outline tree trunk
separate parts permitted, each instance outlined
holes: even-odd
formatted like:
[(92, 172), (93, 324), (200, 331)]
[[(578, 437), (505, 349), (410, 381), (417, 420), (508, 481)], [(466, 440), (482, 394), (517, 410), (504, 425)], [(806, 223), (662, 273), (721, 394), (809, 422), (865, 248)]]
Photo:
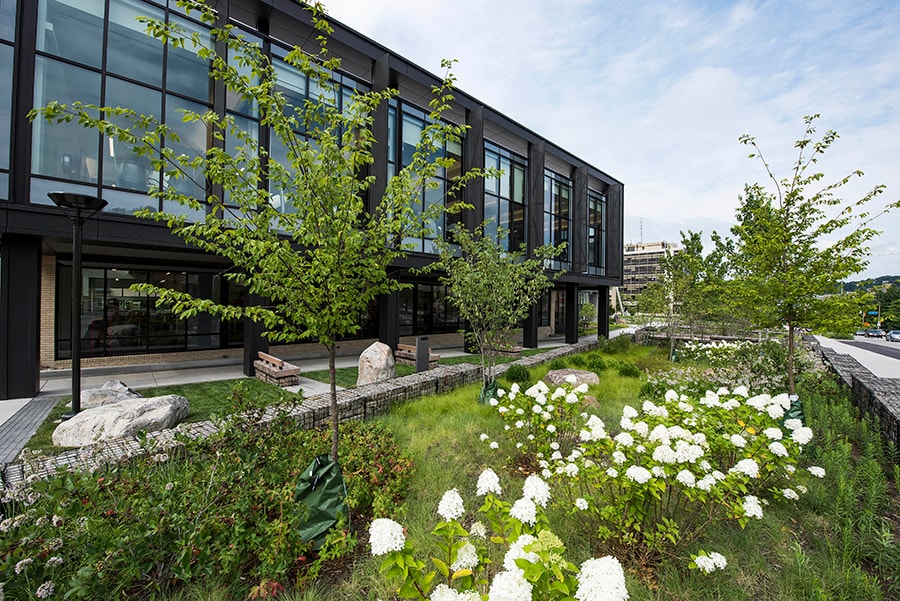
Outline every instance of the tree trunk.
[(330, 410), (332, 421), (332, 441), (331, 458), (333, 462), (338, 463), (339, 425), (339, 416), (337, 395), (335, 359), (336, 353), (336, 345), (333, 343), (328, 346), (329, 360), (330, 391), (331, 397)]
[(788, 325), (789, 340), (788, 341), (788, 393), (791, 395), (795, 394), (794, 362), (794, 354), (795, 350), (794, 339), (794, 323), (789, 320)]

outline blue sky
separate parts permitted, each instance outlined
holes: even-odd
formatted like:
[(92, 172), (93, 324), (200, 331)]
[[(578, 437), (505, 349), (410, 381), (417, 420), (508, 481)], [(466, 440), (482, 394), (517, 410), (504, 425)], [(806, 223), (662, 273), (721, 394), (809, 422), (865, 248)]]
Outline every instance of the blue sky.
[[(679, 241), (681, 230), (726, 232), (732, 223), (744, 183), (767, 182), (765, 169), (737, 139), (745, 133), (755, 136), (777, 177), (787, 176), (797, 156), (793, 144), (803, 133), (803, 116), (819, 113), (818, 131), (836, 130), (841, 137), (817, 165), (831, 183), (858, 169), (865, 173), (842, 189), (844, 200), (856, 200), (877, 184), (885, 184), (888, 190), (869, 204), (872, 211), (900, 198), (900, 2), (855, 0), (718, 2), (691, 0), (603, 1), (573, 0), (551, 3), (534, 0), (458, 0), (452, 3), (427, 0), (331, 0), (326, 5), (331, 16), (419, 65), (439, 74), (441, 58), (455, 58), (458, 87), (626, 183), (625, 241)], [(870, 267), (862, 276), (900, 275), (900, 214), (899, 210), (874, 222), (883, 233), (871, 243)]]

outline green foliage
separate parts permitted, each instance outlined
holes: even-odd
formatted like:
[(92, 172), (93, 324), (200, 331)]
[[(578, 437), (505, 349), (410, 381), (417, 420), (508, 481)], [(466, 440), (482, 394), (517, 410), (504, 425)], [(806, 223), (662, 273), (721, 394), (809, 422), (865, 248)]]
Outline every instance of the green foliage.
[(871, 215), (866, 208), (867, 203), (883, 192), (884, 186), (879, 184), (857, 201), (846, 204), (835, 195), (839, 189), (863, 173), (855, 171), (831, 184), (821, 185), (825, 174), (812, 171), (817, 161), (839, 136), (830, 130), (818, 140), (813, 139), (817, 115), (805, 117), (805, 133), (794, 145), (800, 151), (788, 178), (777, 179), (753, 137), (744, 134), (740, 142), (753, 148), (750, 157), (761, 161), (774, 188), (772, 192), (759, 184), (746, 185), (737, 214), (737, 224), (731, 228), (732, 239), (716, 239), (719, 251), (729, 256), (732, 281), (729, 298), (733, 300), (733, 310), (750, 316), (756, 325), (766, 327), (787, 327), (789, 340), (788, 389), (793, 393), (795, 387), (793, 357), (795, 329), (800, 326), (814, 326), (831, 304), (840, 301), (840, 296), (822, 296), (839, 292), (841, 279), (863, 270), (868, 261), (868, 243), (877, 233), (870, 225), (873, 219), (896, 204), (887, 207), (877, 215)]
[(558, 357), (554, 359), (549, 363), (549, 370), (555, 370), (564, 369), (568, 366), (566, 358)]
[(449, 239), (434, 240), (440, 258), (419, 271), (423, 273), (442, 272), (439, 281), (447, 286), (448, 301), (458, 309), (460, 317), (469, 325), (465, 335), (479, 350), (482, 357), (482, 373), (483, 389), (487, 389), (491, 379), (490, 374), (497, 361), (496, 351), (509, 347), (511, 331), (526, 316), (528, 311), (561, 273), (557, 272), (551, 280), (544, 272), (543, 262), (564, 250), (547, 244), (534, 250), (530, 258), (525, 258), (526, 250), (524, 245), (518, 249), (507, 250), (505, 243), (507, 232), (499, 227), (496, 239), (485, 234), (485, 225), (480, 225), (473, 233), (458, 223), (451, 229)]
[[(170, 181), (189, 178), (206, 191), (200, 200), (172, 185), (154, 189), (150, 195), (164, 206), (179, 205), (205, 214), (200, 220), (180, 212), (142, 210), (138, 215), (167, 224), (173, 233), (191, 245), (229, 260), (232, 267), (223, 276), (264, 301), (238, 306), (221, 304), (183, 292), (150, 284), (133, 285), (133, 289), (156, 298), (158, 306), (169, 307), (180, 320), (204, 313), (224, 319), (248, 318), (263, 324), (268, 339), (284, 343), (313, 338), (328, 348), (332, 372), (336, 340), (357, 332), (372, 300), (398, 290), (404, 286), (386, 273), (389, 266), (408, 252), (403, 239), (424, 236), (445, 210), (442, 202), (421, 213), (415, 210), (424, 188), (431, 188), (437, 171), (453, 167), (453, 161), (438, 152), (446, 141), (459, 142), (466, 128), (446, 123), (441, 117), (451, 104), (452, 75), (435, 88), (426, 125), (409, 164), (390, 180), (382, 197), (370, 203), (366, 195), (375, 177), (360, 177), (372, 162), (374, 109), (396, 96), (396, 90), (355, 91), (342, 106), (337, 100), (333, 76), (341, 62), (328, 53), (327, 38), (332, 32), (318, 2), (306, 6), (318, 31), (318, 52), (312, 55), (296, 47), (283, 60), (307, 77), (320, 94), (293, 107), (278, 89), (276, 70), (258, 45), (247, 40), (231, 25), (222, 26), (215, 8), (194, 0), (188, 3), (209, 26), (217, 44), (209, 47), (181, 26), (140, 17), (149, 34), (164, 43), (192, 49), (202, 59), (211, 61), (211, 78), (239, 97), (252, 99), (272, 137), (273, 145), (284, 149), (287, 158), (281, 163), (229, 115), (185, 111), (183, 121), (203, 124), (214, 142), (204, 155), (175, 155), (172, 143), (178, 135), (155, 116), (139, 115), (127, 108), (53, 103), (30, 113), (31, 119), (42, 118), (54, 123), (75, 121), (132, 147), (132, 153), (145, 158)], [(337, 459), (337, 396), (332, 389), (333, 460)], [(476, 172), (467, 172), (455, 180), (449, 193), (453, 197)], [(226, 48), (237, 60), (227, 61), (216, 49)]]
[(599, 372), (606, 369), (607, 365), (606, 361), (602, 355), (598, 353), (594, 352), (588, 354), (586, 358), (586, 366), (590, 369), (596, 372)]
[(531, 374), (528, 368), (520, 364), (514, 363), (509, 366), (506, 372), (505, 376), (508, 381), (512, 383), (517, 383), (521, 384), (529, 382), (531, 377)]
[(616, 368), (617, 373), (621, 376), (629, 378), (639, 378), (642, 374), (641, 370), (634, 364), (629, 362), (620, 362)]
[[(347, 554), (357, 542), (346, 521), (334, 528), (321, 552), (313, 554), (297, 533), (297, 524), (306, 509), (292, 501), (298, 476), (312, 458), (329, 450), (330, 432), (298, 430), (287, 405), (270, 414), (268, 428), (257, 425), (264, 414), (260, 401), (238, 386), (233, 396), (241, 411), (220, 424), (220, 432), (204, 440), (180, 440), (181, 446), (165, 451), (148, 447), (120, 465), (91, 473), (65, 473), (17, 490), (2, 503), (4, 537), (0, 541), (0, 572), (6, 598), (33, 598), (37, 586), (49, 581), (58, 595), (70, 598), (127, 598), (151, 596), (183, 583), (203, 581), (215, 575), (226, 578), (231, 586), (276, 582), (279, 586), (314, 578), (325, 561)], [(347, 502), (353, 514), (395, 510), (412, 467), (382, 424), (349, 422), (340, 428), (344, 446), (343, 471), (348, 490)]]

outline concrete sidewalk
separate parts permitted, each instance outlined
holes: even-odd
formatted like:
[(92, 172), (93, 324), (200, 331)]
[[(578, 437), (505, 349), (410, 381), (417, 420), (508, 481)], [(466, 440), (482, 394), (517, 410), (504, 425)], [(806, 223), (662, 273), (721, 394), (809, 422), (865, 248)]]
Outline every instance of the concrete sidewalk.
[(900, 360), (854, 346), (845, 344), (838, 340), (816, 335), (816, 339), (822, 347), (833, 349), (837, 353), (851, 356), (878, 378), (887, 378), (891, 379), (900, 378)]

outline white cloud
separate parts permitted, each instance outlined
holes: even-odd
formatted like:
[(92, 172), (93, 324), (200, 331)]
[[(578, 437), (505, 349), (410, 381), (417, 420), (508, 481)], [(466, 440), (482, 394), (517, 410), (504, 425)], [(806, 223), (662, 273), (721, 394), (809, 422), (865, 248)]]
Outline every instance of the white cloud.
[[(462, 0), (453, 4), (406, 0), (334, 0), (327, 5), (332, 16), (434, 73), (442, 57), (460, 59), (455, 71), (460, 88), (626, 183), (626, 237), (644, 218), (644, 239), (676, 240), (680, 229), (727, 231), (745, 182), (765, 181), (765, 170), (736, 139), (745, 132), (756, 136), (777, 176), (787, 175), (797, 155), (792, 143), (803, 133), (802, 116), (821, 112), (819, 131), (834, 129), (842, 136), (818, 165), (833, 180), (858, 167), (867, 175), (846, 188), (845, 198), (856, 198), (878, 182), (889, 186), (877, 204), (900, 198), (900, 112), (900, 5), (888, 0), (842, 0), (826, 3), (797, 4), (770, 0), (750, 0), (724, 5), (688, 0), (624, 3), (607, 0), (583, 0), (549, 5), (532, 0)], [(875, 222), (885, 233), (872, 244), (873, 260), (868, 275), (890, 272), (900, 275), (900, 213)]]

